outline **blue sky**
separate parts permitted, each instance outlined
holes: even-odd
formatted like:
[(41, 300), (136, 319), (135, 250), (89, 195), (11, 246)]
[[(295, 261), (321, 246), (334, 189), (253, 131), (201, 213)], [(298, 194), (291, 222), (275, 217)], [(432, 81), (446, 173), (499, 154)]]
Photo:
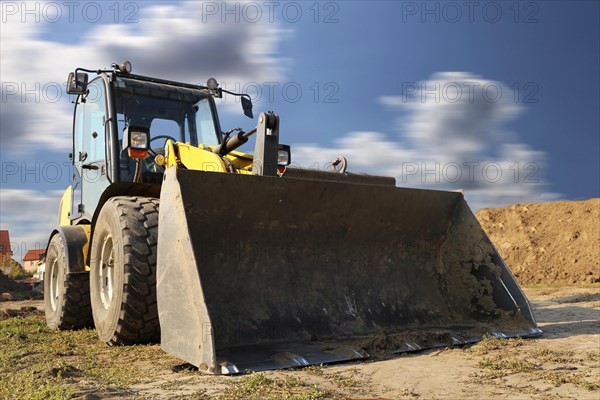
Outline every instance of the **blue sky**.
[[(96, 2), (92, 7), (83, 2), (36, 2), (28, 3), (3, 1), (0, 37), (2, 96), (0, 107), (0, 229), (9, 229), (17, 260), (24, 251), (44, 243), (55, 221), (59, 196), (69, 182), (68, 154), (70, 142), (72, 105), (60, 87), (70, 70), (79, 66), (96, 69), (129, 58), (135, 72), (197, 83), (215, 76), (226, 88), (246, 88), (257, 98), (255, 112), (274, 109), (281, 117), (281, 140), (292, 145), (293, 160), (304, 167), (323, 167), (339, 155), (347, 156), (350, 171), (396, 176), (399, 186), (439, 189), (463, 189), (472, 208), (503, 206), (518, 202), (599, 197), (600, 7), (598, 1), (394, 2), (390, 1), (306, 2), (230, 2), (154, 2)], [(221, 126), (250, 128), (257, 123), (241, 115), (241, 106), (230, 98), (221, 106)]]

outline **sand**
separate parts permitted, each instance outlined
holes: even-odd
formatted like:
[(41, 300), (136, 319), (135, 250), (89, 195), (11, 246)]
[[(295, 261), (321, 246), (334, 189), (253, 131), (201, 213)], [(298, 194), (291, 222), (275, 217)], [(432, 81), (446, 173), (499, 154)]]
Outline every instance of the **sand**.
[(564, 201), (532, 204), (528, 203), (516, 204), (505, 208), (481, 209), (476, 216), (517, 280), (522, 285), (568, 285), (600, 282), (600, 197), (584, 201)]

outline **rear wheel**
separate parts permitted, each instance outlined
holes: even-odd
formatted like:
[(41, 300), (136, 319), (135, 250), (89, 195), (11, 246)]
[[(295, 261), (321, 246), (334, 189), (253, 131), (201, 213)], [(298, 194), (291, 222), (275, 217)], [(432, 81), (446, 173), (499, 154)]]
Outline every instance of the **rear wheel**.
[(116, 197), (107, 201), (100, 212), (95, 226), (92, 240), (90, 281), (91, 299), (94, 322), (100, 339), (110, 344), (129, 344), (159, 341), (160, 332), (156, 300), (156, 260), (159, 200), (154, 198), (134, 197)]
[(79, 329), (92, 326), (92, 316), (90, 303), (89, 278), (87, 273), (67, 274), (67, 269), (64, 244), (60, 234), (55, 234), (49, 244), (46, 257), (46, 272), (44, 282), (45, 313), (48, 326), (53, 329), (66, 330)]

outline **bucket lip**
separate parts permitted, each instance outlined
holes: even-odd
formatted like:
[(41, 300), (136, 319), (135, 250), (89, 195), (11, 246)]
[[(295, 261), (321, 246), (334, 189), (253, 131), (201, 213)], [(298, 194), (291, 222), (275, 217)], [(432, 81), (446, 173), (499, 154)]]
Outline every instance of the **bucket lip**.
[[(220, 356), (217, 348), (217, 364), (219, 365), (221, 374), (228, 375), (243, 373), (250, 371), (257, 372), (278, 369), (299, 368), (311, 365), (345, 363), (371, 359), (375, 360), (386, 359), (405, 353), (412, 353), (441, 348), (456, 347), (474, 344), (490, 337), (501, 339), (516, 338), (536, 338), (543, 335), (543, 330), (536, 326), (514, 331), (490, 331), (482, 335), (472, 336), (461, 336), (457, 334), (450, 335), (450, 341), (442, 341), (426, 344), (422, 342), (408, 340), (400, 344), (397, 348), (382, 352), (375, 355), (355, 344), (357, 338), (342, 341), (292, 342), (238, 346), (221, 351)], [(228, 353), (229, 357), (224, 356), (223, 352)], [(371, 336), (360, 336), (364, 339)]]
[(543, 330), (536, 326), (537, 327), (532, 327), (526, 330), (514, 331), (491, 331), (488, 333), (480, 336), (462, 337), (455, 335), (451, 335), (451, 343), (443, 342), (440, 341), (426, 347), (422, 347), (418, 343), (412, 342), (406, 342), (404, 348), (400, 348), (392, 352), (393, 354), (397, 354), (420, 351), (420, 350), (433, 349), (443, 347), (453, 347), (472, 344), (482, 341), (488, 336), (499, 339), (520, 338), (535, 338), (543, 336)]
[(313, 365), (343, 363), (368, 359), (371, 354), (356, 346), (338, 341), (310, 341), (306, 342), (277, 342), (279, 343), (237, 346), (224, 350), (216, 350), (217, 356), (217, 361), (221, 374), (235, 374), (250, 371), (256, 372), (269, 370), (295, 368)]

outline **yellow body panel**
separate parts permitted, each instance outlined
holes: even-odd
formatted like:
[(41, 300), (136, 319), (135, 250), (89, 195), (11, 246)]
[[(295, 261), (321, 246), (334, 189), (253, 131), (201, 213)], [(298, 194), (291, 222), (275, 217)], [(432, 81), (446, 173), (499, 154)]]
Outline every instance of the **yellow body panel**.
[(72, 201), (72, 188), (70, 185), (64, 192), (60, 202), (59, 208), (58, 221), (58, 225), (71, 225), (70, 217), (70, 213)]
[(169, 168), (173, 166), (177, 166), (177, 158), (175, 152), (175, 148), (173, 143), (171, 140), (167, 140), (165, 144), (165, 169)]
[[(72, 225), (70, 217), (70, 213), (72, 202), (73, 191), (70, 185), (64, 192), (60, 202), (59, 208), (58, 223), (59, 226), (68, 226)], [(91, 230), (91, 225), (87, 224), (82, 224), (81, 227), (83, 228), (87, 238), (87, 242), (82, 249), (84, 259), (86, 263), (85, 268), (86, 271), (90, 271), (89, 262), (87, 259), (88, 250), (89, 250)]]
[[(236, 151), (232, 151), (232, 152), (225, 156), (231, 160), (238, 170), (251, 172), (252, 167), (253, 159), (252, 155), (245, 153)], [(245, 172), (240, 172), (243, 173)]]
[(221, 158), (210, 150), (210, 148), (202, 146), (196, 147), (189, 144), (177, 143), (177, 151), (180, 164), (188, 169), (215, 172), (226, 172), (228, 171), (227, 167)]
[(83, 252), (83, 257), (85, 261), (85, 269), (86, 271), (90, 271), (89, 261), (87, 257), (90, 243), (91, 227), (91, 225), (87, 224), (83, 225), (81, 225), (83, 228), (85, 232), (87, 239), (87, 241), (82, 250)]
[[(220, 156), (212, 152), (212, 146), (199, 145), (198, 147), (185, 143), (180, 143), (174, 144), (168, 139), (166, 146), (165, 169), (173, 166), (180, 167), (185, 167), (186, 169), (213, 172), (221, 172), (225, 173), (229, 172), (228, 165), (222, 160)], [(237, 174), (251, 174), (253, 156), (242, 152), (234, 151), (225, 156), (235, 167)]]

